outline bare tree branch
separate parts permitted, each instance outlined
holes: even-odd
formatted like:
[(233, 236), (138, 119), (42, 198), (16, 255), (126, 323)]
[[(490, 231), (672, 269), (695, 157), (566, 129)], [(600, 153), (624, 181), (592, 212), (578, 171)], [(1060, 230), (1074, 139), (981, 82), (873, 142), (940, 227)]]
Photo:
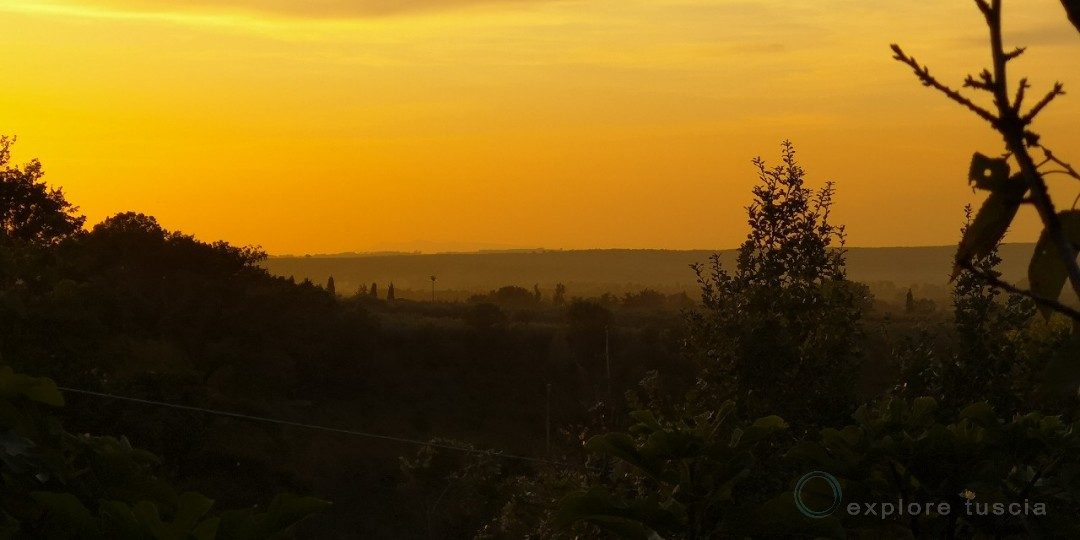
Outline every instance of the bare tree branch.
[(1014, 109), (1018, 114), (1026, 95), (1026, 90), (1031, 87), (1026, 77), (1021, 79), (1013, 102), (1013, 111)]
[(1007, 53), (1005, 57), (1008, 62), (1022, 55), (1026, 51), (1026, 47), (1016, 47), (1012, 52)]
[[(994, 71), (993, 78), (995, 82), (995, 103), (997, 107), (999, 120), (995, 127), (1003, 137), (1008, 150), (1020, 166), (1022, 176), (1030, 188), (1030, 196), (1043, 224), (1045, 233), (1053, 241), (1066, 268), (1073, 293), (1080, 299), (1080, 266), (1077, 262), (1076, 252), (1063, 230), (1045, 182), (1028, 150), (1038, 142), (1038, 135), (1024, 128), (1038, 112), (1063, 91), (1060, 83), (1023, 118), (1009, 101), (1007, 75), (1007, 65), (1008, 59), (1003, 46), (1001, 17), (1002, 13), (1002, 0), (991, 0), (988, 11), (983, 10), (989, 30)], [(976, 0), (981, 10), (986, 4), (985, 0)]]
[(1080, 173), (1070, 164), (1056, 157), (1049, 148), (1040, 145), (1039, 148), (1043, 151), (1045, 159), (1044, 163), (1053, 163), (1061, 167), (1067, 175), (1075, 179), (1080, 180)]
[(1022, 121), (1025, 125), (1031, 123), (1038, 114), (1057, 97), (1065, 94), (1062, 83), (1057, 82), (1052, 90), (1031, 109), (1028, 113), (1023, 116)]
[(943, 93), (951, 99), (967, 108), (996, 127), (999, 119), (989, 111), (974, 103), (957, 91), (941, 83), (931, 75), (928, 68), (919, 64), (914, 57), (907, 56), (897, 43), (890, 45), (895, 54), (895, 59), (909, 66), (924, 85), (935, 89)]
[(994, 84), (993, 83), (992, 78), (988, 78), (988, 72), (984, 70), (980, 75), (980, 79), (976, 80), (973, 76), (969, 75), (966, 78), (964, 82), (964, 87), (974, 88), (992, 93)]

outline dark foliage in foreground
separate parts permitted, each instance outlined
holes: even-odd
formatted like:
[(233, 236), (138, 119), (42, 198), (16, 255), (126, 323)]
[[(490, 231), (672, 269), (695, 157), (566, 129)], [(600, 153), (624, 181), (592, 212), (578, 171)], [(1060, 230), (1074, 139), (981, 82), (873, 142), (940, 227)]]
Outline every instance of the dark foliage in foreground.
[(328, 506), (323, 500), (279, 494), (264, 510), (256, 508), (213, 513), (214, 501), (196, 492), (179, 492), (157, 474), (158, 460), (152, 453), (133, 448), (127, 439), (66, 433), (49, 409), (64, 405), (62, 396), (51, 380), (14, 373), (8, 366), (0, 368), (0, 461), (3, 465), (0, 530), (5, 537), (139, 540), (146, 539), (193, 538), (203, 540), (252, 540), (284, 537), (299, 520)]
[[(1062, 320), (1039, 321), (1032, 300), (1004, 295), (974, 272), (962, 271), (954, 286), (954, 317), (940, 340), (926, 327), (893, 345), (900, 382), (863, 405), (850, 390), (856, 378), (850, 363), (862, 342), (860, 318), (867, 308), (858, 288), (844, 281), (843, 251), (827, 250), (832, 229), (827, 222), (831, 191), (827, 186), (816, 205), (810, 204), (790, 146), (785, 144), (785, 165), (771, 172), (757, 162), (763, 175), (749, 212), (753, 227), (732, 275), (717, 265), (702, 282), (704, 313), (691, 315), (690, 353), (705, 349), (708, 361), (684, 401), (676, 397), (644, 403), (654, 409), (634, 412), (631, 429), (594, 436), (584, 447), (602, 463), (600, 471), (581, 480), (587, 488), (563, 497), (557, 515), (545, 517), (578, 535), (611, 534), (624, 538), (700, 538), (760, 536), (871, 537), (1073, 536), (1080, 533), (1071, 511), (1080, 503), (1080, 424), (1077, 420), (1077, 379), (1053, 380), (1076, 363), (1077, 337)], [(866, 516), (861, 503), (896, 504), (903, 500), (931, 510), (917, 513)], [(835, 494), (824, 486), (799, 487), (798, 479), (810, 471), (826, 471), (836, 479)], [(856, 513), (843, 506), (815, 517), (800, 511), (797, 502), (823, 511), (839, 500), (856, 503)], [(994, 248), (976, 261), (979, 271), (992, 274), (999, 261)], [(780, 410), (795, 420), (790, 423), (782, 416), (762, 416)], [(1053, 415), (1027, 408), (1042, 403)], [(737, 400), (719, 404), (702, 397)], [(718, 378), (710, 366), (726, 368)]]
[[(975, 155), (971, 178), (991, 199), (963, 231), (950, 310), (939, 310), (909, 289), (900, 310), (871, 298), (864, 286), (847, 280), (842, 228), (830, 220), (833, 186), (810, 190), (789, 143), (775, 169), (756, 161), (759, 178), (748, 213), (750, 231), (733, 268), (697, 266), (701, 304), (651, 291), (577, 299), (560, 283), (549, 300), (535, 284), (508, 285), (464, 302), (417, 302), (397, 297), (392, 282), (381, 300), (376, 285), (353, 297), (342, 297), (332, 276), (322, 286), (272, 275), (259, 266), (261, 250), (197, 240), (137, 213), (120, 213), (89, 229), (60, 190), (44, 185), (40, 163), (9, 164), (10, 139), (0, 141), (0, 357), (6, 365), (82, 389), (284, 420), (287, 426), (81, 396), (63, 409), (56, 384), (0, 367), (0, 528), (11, 536), (133, 538), (263, 538), (285, 533), (302, 517), (326, 505), (317, 499), (273, 495), (283, 491), (313, 494), (336, 505), (296, 528), (297, 535), (322, 538), (547, 537), (708, 538), (731, 536), (1075, 536), (1080, 480), (1077, 397), (1080, 345), (1075, 327), (1050, 312), (1071, 316), (1073, 308), (1053, 300), (1072, 276), (1067, 243), (1077, 237), (1077, 212), (1052, 213), (1032, 264), (1031, 291), (1004, 283), (997, 272), (999, 241), (1028, 190), (1038, 199), (1042, 165), (1068, 166), (1051, 155), (1034, 168), (1026, 149), (1046, 148), (1017, 124), (997, 125), (1027, 180), (1010, 177), (1008, 160)], [(849, 501), (948, 503), (954, 511), (882, 517), (839, 511), (813, 520), (795, 502), (828, 508), (831, 494), (817, 485), (795, 494), (801, 474), (828, 470)], [(992, 29), (1000, 29), (1000, 1), (977, 1)], [(968, 85), (1001, 93), (1005, 77), (990, 74)], [(896, 54), (933, 88), (937, 80), (897, 47)], [(977, 509), (1023, 504), (1022, 515)], [(1001, 118), (1016, 120), (1022, 91)], [(349, 429), (352, 434), (330, 433), (297, 424)], [(995, 64), (1008, 62), (995, 42)], [(1057, 87), (1030, 115), (1061, 93)]]

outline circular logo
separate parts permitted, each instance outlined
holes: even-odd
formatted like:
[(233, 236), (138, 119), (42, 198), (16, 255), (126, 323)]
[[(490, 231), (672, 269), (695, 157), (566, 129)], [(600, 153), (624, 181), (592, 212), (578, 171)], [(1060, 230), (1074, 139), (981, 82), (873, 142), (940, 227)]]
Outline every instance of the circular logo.
[[(799, 511), (806, 516), (815, 519), (820, 519), (831, 515), (842, 502), (842, 492), (840, 484), (837, 478), (830, 474), (822, 471), (813, 471), (800, 478), (795, 487), (793, 492), (795, 503)], [(826, 483), (831, 490), (832, 496), (832, 502), (827, 508), (821, 509), (814, 509), (807, 505), (803, 498), (803, 491), (809, 482), (818, 478)]]

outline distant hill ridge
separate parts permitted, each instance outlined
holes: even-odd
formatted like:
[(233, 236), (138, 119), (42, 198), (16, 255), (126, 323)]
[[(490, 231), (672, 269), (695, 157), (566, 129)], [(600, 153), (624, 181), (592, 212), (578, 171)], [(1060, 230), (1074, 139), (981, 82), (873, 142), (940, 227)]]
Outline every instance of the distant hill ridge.
[[(712, 253), (720, 253), (723, 265), (732, 269), (735, 259), (735, 250), (588, 249), (579, 250), (513, 249), (460, 253), (382, 253), (271, 257), (263, 264), (271, 273), (323, 283), (332, 274), (341, 291), (376, 282), (382, 287), (392, 281), (398, 289), (430, 289), (430, 275), (437, 276), (439, 289), (466, 291), (487, 291), (503, 285), (512, 284), (530, 287), (535, 284), (546, 290), (558, 282), (577, 285), (577, 290), (609, 289), (615, 292), (645, 287), (668, 291), (694, 289), (694, 275), (688, 267), (693, 262), (707, 262)], [(848, 248), (847, 256), (849, 277), (863, 283), (892, 282), (901, 287), (923, 284), (942, 286), (948, 282), (955, 246)], [(1033, 251), (1033, 244), (1004, 244), (1000, 251), (1004, 262), (1001, 269), (1005, 279), (1019, 283), (1025, 279), (1027, 262)]]

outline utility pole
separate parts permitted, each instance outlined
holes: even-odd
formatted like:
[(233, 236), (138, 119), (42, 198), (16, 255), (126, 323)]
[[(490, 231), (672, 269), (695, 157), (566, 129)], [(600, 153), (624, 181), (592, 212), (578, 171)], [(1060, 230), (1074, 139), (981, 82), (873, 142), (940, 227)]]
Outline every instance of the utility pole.
[(605, 326), (605, 354), (606, 376), (608, 384), (610, 390), (611, 374), (610, 349), (610, 343), (609, 326)]
[(610, 345), (610, 338), (609, 325), (605, 325), (605, 347), (604, 351), (605, 359), (606, 383), (605, 400), (607, 403), (608, 414), (607, 422), (609, 426), (612, 426), (614, 411), (612, 399), (612, 385), (611, 368)]
[(436, 300), (436, 284), (437, 278), (435, 275), (431, 275), (430, 278), (432, 285), (432, 302), (434, 303)]
[(551, 383), (546, 383), (546, 402), (545, 425), (545, 455), (550, 456), (551, 452)]

